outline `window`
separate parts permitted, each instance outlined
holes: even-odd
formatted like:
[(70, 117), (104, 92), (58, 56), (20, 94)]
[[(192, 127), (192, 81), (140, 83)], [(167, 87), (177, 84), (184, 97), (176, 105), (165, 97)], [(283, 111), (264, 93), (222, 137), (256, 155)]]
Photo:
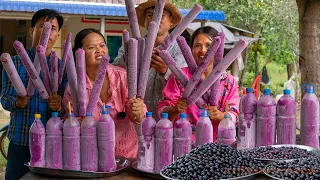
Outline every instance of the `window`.
[(117, 57), (119, 48), (122, 46), (122, 36), (116, 35), (108, 35), (107, 38), (107, 45), (109, 53), (110, 59), (110, 63), (112, 63), (116, 57)]
[(4, 44), (3, 45), (4, 41), (4, 40), (3, 36), (0, 36), (0, 54), (2, 54), (4, 50), (3, 48)]

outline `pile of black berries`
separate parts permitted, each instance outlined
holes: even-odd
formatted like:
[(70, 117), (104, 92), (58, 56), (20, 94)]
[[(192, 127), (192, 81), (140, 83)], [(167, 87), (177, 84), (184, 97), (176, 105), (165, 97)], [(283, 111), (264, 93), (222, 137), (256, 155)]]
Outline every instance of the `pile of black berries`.
[(310, 151), (308, 151), (305, 149), (303, 149), (295, 147), (286, 147), (284, 146), (280, 147), (276, 147), (267, 146), (263, 147), (256, 147), (252, 149), (243, 151), (245, 153), (249, 153), (250, 155), (251, 156), (258, 159), (267, 159), (282, 160), (295, 159), (306, 158), (316, 156), (316, 154)]
[(199, 146), (186, 155), (180, 157), (174, 162), (163, 169), (162, 172), (165, 176), (176, 179), (198, 179), (202, 180), (213, 179), (223, 179), (239, 177), (259, 172), (263, 169), (265, 165), (261, 162), (234, 149), (226, 145), (222, 144), (210, 143), (212, 144), (206, 144)]
[(311, 180), (320, 179), (320, 159), (318, 158), (304, 158), (306, 159), (301, 159), (287, 162), (283, 161), (274, 162), (266, 167), (265, 172), (266, 173), (271, 176), (283, 179), (298, 179), (296, 180), (305, 179), (309, 179)]

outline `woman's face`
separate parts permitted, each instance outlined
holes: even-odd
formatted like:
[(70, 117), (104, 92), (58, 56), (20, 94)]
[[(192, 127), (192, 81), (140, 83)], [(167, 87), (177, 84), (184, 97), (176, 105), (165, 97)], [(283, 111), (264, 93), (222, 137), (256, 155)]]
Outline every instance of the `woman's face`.
[(96, 33), (93, 32), (89, 34), (83, 39), (83, 49), (85, 52), (86, 63), (86, 67), (92, 67), (99, 66), (101, 61), (104, 54), (108, 54), (108, 49), (104, 40), (102, 36)]
[[(202, 33), (200, 34), (199, 34), (195, 37), (194, 42), (192, 46), (192, 50), (193, 56), (194, 57), (197, 64), (199, 65), (203, 59), (209, 47), (211, 46), (212, 40), (207, 34)], [(212, 60), (213, 62), (213, 58), (212, 56)]]

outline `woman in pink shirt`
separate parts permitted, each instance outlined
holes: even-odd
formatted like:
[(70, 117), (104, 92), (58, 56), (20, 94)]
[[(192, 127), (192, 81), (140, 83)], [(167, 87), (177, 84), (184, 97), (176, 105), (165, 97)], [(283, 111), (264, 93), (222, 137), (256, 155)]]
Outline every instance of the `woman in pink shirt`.
[[(188, 104), (186, 99), (181, 98), (182, 92), (184, 91), (183, 87), (179, 81), (172, 75), (168, 80), (163, 92), (164, 99), (159, 102), (158, 109), (158, 113), (167, 112), (169, 115), (169, 119), (175, 121), (177, 120), (180, 113), (185, 112), (190, 122), (195, 126), (199, 118), (199, 113), (198, 107), (194, 104)], [(208, 109), (210, 119), (212, 120), (213, 126), (213, 138), (215, 142), (217, 135), (217, 131), (219, 122), (223, 120), (224, 116), (226, 102), (228, 99), (229, 107), (229, 113), (233, 122), (236, 123), (238, 112), (238, 85), (233, 76), (225, 72), (222, 75), (220, 83), (219, 92), (218, 106), (206, 106), (207, 111)], [(219, 33), (212, 27), (207, 26), (197, 29), (193, 34), (191, 40), (191, 49), (195, 60), (198, 66), (203, 59), (215, 36)], [(205, 79), (212, 71), (214, 59), (212, 56), (212, 60), (209, 64), (205, 71), (202, 75), (202, 79)], [(181, 68), (189, 80), (192, 76), (192, 73), (190, 73), (188, 68)], [(207, 94), (210, 94), (209, 89)]]
[[(98, 121), (100, 114), (100, 108), (103, 104), (103, 103), (112, 107), (111, 115), (115, 123), (115, 129), (116, 145), (115, 150), (116, 156), (122, 156), (128, 158), (135, 158), (138, 150), (138, 142), (135, 129), (135, 123), (138, 123), (143, 119), (146, 111), (146, 108), (142, 100), (138, 99), (132, 99), (128, 100), (127, 78), (126, 71), (122, 68), (108, 64), (107, 69), (107, 73), (104, 80), (97, 105), (94, 113), (93, 114), (94, 119)], [(85, 51), (86, 71), (86, 94), (86, 101), (88, 105), (90, 92), (93, 84), (103, 55), (108, 53), (108, 49), (103, 35), (98, 31), (94, 29), (84, 29), (77, 34), (75, 38), (75, 44), (74, 51), (81, 48)], [(63, 99), (64, 107), (68, 113), (68, 102), (71, 102), (71, 95), (69, 85), (68, 84)], [(136, 122), (131, 122), (130, 119), (132, 119)]]

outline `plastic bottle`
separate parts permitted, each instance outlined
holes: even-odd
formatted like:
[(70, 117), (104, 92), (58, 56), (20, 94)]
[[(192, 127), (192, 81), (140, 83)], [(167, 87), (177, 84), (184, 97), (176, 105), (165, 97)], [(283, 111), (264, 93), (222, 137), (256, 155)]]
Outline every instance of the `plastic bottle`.
[(48, 168), (61, 169), (63, 168), (62, 153), (62, 131), (63, 125), (62, 121), (58, 116), (58, 112), (52, 112), (52, 116), (48, 121), (46, 127), (46, 158), (45, 160), (47, 169)]
[(303, 88), (306, 93), (303, 97), (301, 104), (301, 132), (300, 130), (301, 138), (301, 144), (304, 145), (313, 147), (319, 149), (319, 133), (318, 135), (319, 129), (319, 101), (316, 95), (315, 94), (315, 89), (312, 85), (308, 84), (304, 85), (303, 84)]
[(207, 143), (212, 143), (213, 141), (213, 127), (211, 121), (208, 116), (208, 112), (207, 110), (203, 110), (201, 116), (198, 121), (196, 125), (196, 146), (198, 146)]
[(290, 95), (290, 90), (288, 89), (283, 90), (284, 95), (278, 100), (277, 107), (277, 144), (295, 144), (296, 142), (296, 105), (295, 101)]
[(251, 148), (255, 147), (256, 142), (256, 115), (257, 101), (252, 88), (246, 88), (246, 92), (247, 92), (242, 98), (240, 104), (240, 112), (238, 130), (238, 149), (244, 149)]
[(78, 121), (74, 116), (73, 114), (69, 114), (69, 116), (65, 121), (63, 125), (63, 169), (70, 170), (80, 170), (80, 125)]
[(226, 113), (224, 116), (224, 119), (219, 123), (218, 128), (218, 136), (217, 143), (225, 144), (231, 146), (236, 140), (236, 129), (235, 125), (230, 119), (230, 115)]
[(98, 166), (98, 170), (102, 172), (110, 172), (115, 170), (117, 166), (116, 164), (115, 155), (115, 126), (114, 121), (110, 115), (111, 107), (112, 106), (105, 106), (105, 109), (103, 110), (98, 122), (97, 126), (98, 138), (98, 149), (99, 155)]
[(95, 172), (98, 171), (98, 156), (97, 135), (97, 126), (96, 128), (97, 123), (95, 119), (93, 118), (91, 113), (87, 113), (81, 124), (81, 144), (80, 142), (81, 148), (81, 169), (84, 171), (91, 171)]
[(30, 166), (39, 167), (45, 167), (45, 130), (44, 126), (40, 120), (41, 116), (40, 114), (36, 114), (34, 115), (35, 119), (30, 128), (29, 133), (29, 146), (31, 159), (30, 160)]
[(164, 167), (172, 163), (173, 142), (173, 126), (171, 122), (168, 118), (168, 113), (162, 113), (161, 116), (161, 120), (158, 121), (156, 125), (156, 130), (155, 135), (156, 139), (155, 144), (155, 172), (160, 174), (160, 170)]
[(180, 119), (177, 121), (176, 122), (174, 128), (174, 133), (173, 138), (174, 136), (173, 142), (174, 160), (175, 160), (179, 157), (190, 152), (192, 143), (192, 128), (190, 122), (186, 119), (187, 117), (185, 113), (181, 113), (180, 115)]
[(271, 93), (270, 89), (264, 89), (264, 94), (259, 100), (257, 104), (257, 119), (256, 142), (256, 146), (264, 146), (273, 145), (275, 144), (276, 128), (276, 104), (275, 100), (271, 97)]

